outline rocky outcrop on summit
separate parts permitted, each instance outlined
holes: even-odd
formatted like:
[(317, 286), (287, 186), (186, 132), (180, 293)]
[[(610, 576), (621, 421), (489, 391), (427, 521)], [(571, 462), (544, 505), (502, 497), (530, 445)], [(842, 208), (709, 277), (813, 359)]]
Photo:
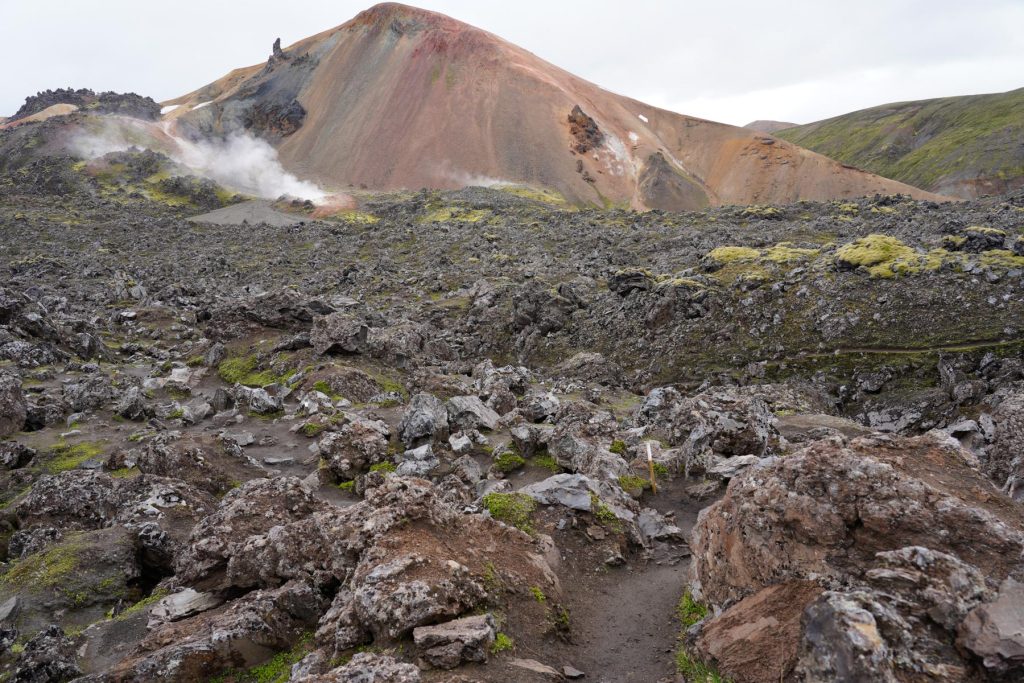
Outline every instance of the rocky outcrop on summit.
[(138, 95), (134, 93), (97, 92), (87, 89), (62, 88), (40, 92), (35, 95), (27, 97), (25, 102), (13, 116), (8, 119), (7, 123), (13, 123), (21, 119), (29, 117), (58, 104), (69, 104), (80, 108), (89, 107), (92, 112), (98, 114), (114, 114), (155, 121), (160, 115), (161, 107), (151, 98)]

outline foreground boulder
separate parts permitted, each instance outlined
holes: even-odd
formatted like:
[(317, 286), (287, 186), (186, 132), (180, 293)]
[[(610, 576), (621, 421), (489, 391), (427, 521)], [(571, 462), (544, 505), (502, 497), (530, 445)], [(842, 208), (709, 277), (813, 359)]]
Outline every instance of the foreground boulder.
[[(198, 590), (230, 593), (252, 589), (273, 590), (288, 583), (309, 586), (327, 601), (315, 624), (316, 644), (327, 662), (358, 646), (373, 642), (390, 642), (410, 635), (414, 629), (461, 617), (484, 604), (488, 597), (488, 566), (500, 551), (502, 572), (508, 586), (537, 587), (552, 596), (560, 594), (557, 578), (544, 558), (544, 551), (531, 536), (478, 514), (466, 514), (447, 502), (429, 481), (375, 473), (368, 475), (364, 501), (344, 509), (319, 500), (296, 478), (251, 481), (225, 495), (219, 509), (196, 527), (176, 563), (176, 581)], [(436, 654), (439, 665), (478, 657), (479, 639), (470, 639)], [(442, 646), (439, 641), (426, 649)]]
[[(725, 498), (702, 512), (692, 535), (691, 589), (723, 612), (704, 624), (693, 648), (737, 681), (764, 680), (765, 669), (754, 666), (756, 657), (774, 652), (775, 663), (785, 663), (767, 676), (774, 681), (794, 670), (805, 681), (905, 680), (926, 671), (930, 680), (959, 681), (1016, 671), (1024, 662), (1017, 658), (1013, 621), (1003, 617), (1015, 599), (1013, 582), (1023, 579), (1024, 511), (995, 489), (957, 442), (938, 433), (910, 439), (876, 435), (844, 443), (840, 437), (819, 441), (791, 455), (763, 460), (730, 483)], [(739, 630), (727, 628), (728, 624), (755, 624)], [(1003, 589), (1007, 593), (998, 607), (995, 602)], [(766, 629), (768, 618), (778, 623)]]

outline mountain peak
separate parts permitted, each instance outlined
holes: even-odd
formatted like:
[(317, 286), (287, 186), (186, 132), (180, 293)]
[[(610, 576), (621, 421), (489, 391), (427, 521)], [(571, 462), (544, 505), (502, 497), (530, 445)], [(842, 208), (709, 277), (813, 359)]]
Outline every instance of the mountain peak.
[(412, 6), (394, 2), (385, 2), (374, 5), (355, 16), (346, 26), (368, 26), (378, 28), (390, 28), (400, 34), (413, 33), (427, 29), (444, 29), (448, 30), (469, 29), (469, 25), (442, 14)]
[(196, 92), (168, 103), (183, 105), (170, 114), (179, 125), (214, 136), (242, 128), (273, 143), (287, 169), (330, 188), (358, 187), (387, 190), (427, 187), (450, 189), (483, 184), (523, 185), (556, 192), (572, 204), (679, 210), (728, 203), (758, 203), (896, 193), (924, 195), (915, 189), (848, 168), (789, 143), (754, 132), (669, 112), (605, 91), (492, 34), (436, 12), (391, 2), (375, 5), (335, 29), (305, 39), (284, 50), (290, 58), (235, 71)]

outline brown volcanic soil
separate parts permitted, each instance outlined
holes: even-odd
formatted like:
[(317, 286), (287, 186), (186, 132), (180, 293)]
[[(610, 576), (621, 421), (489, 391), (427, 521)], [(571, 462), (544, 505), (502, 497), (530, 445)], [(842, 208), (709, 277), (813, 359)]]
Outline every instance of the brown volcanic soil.
[[(282, 161), (289, 170), (335, 189), (349, 185), (381, 190), (508, 183), (555, 189), (572, 202), (584, 204), (623, 204), (638, 208), (691, 209), (706, 205), (768, 203), (905, 192), (919, 198), (939, 198), (906, 185), (854, 169), (766, 134), (668, 112), (603, 90), (491, 34), (439, 14), (387, 2), (363, 12), (344, 25), (295, 43), (266, 64), (237, 70), (195, 92), (165, 103), (183, 105), (170, 114), (181, 126), (214, 132), (253, 125), (278, 145)], [(600, 127), (601, 143), (582, 154), (570, 128), (570, 114), (577, 104)], [(293, 117), (299, 105), (305, 113), (296, 130)]]

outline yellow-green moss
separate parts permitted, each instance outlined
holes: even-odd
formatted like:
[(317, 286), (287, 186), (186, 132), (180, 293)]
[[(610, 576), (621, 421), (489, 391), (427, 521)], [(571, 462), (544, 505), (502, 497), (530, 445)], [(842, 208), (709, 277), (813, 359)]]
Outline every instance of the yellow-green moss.
[(420, 222), (429, 223), (434, 223), (456, 221), (468, 223), (477, 223), (483, 221), (491, 216), (491, 212), (484, 209), (467, 209), (456, 207), (441, 207), (432, 210), (425, 215)]
[(114, 618), (119, 621), (127, 618), (144, 610), (153, 605), (163, 598), (170, 594), (169, 590), (161, 588), (153, 591), (149, 596), (138, 601), (127, 608)]
[(536, 503), (532, 497), (521, 493), (489, 493), (484, 497), (482, 502), (484, 507), (494, 519), (507, 523), (529, 533), (532, 532), (532, 514), (536, 507)]
[(965, 229), (965, 232), (989, 235), (998, 236), (1006, 236), (1006, 231), (986, 226), (970, 226)]
[(790, 242), (782, 242), (763, 251), (763, 257), (764, 259), (777, 263), (787, 263), (802, 260), (816, 256), (820, 253), (820, 249), (794, 247)]
[(714, 249), (707, 254), (709, 258), (719, 263), (725, 264), (740, 261), (751, 261), (755, 260), (760, 256), (760, 252), (756, 249), (739, 246), (722, 246)]
[(1006, 250), (990, 250), (980, 254), (980, 262), (982, 266), (993, 268), (1006, 269), (1011, 269), (1024, 268), (1024, 256), (1017, 256), (1013, 252)]
[(69, 540), (41, 552), (30, 555), (16, 562), (7, 573), (0, 577), (0, 585), (9, 586), (19, 589), (51, 588), (62, 584), (77, 571), (82, 545), (74, 540)]
[(852, 267), (864, 267), (873, 277), (888, 278), (898, 274), (912, 271), (921, 259), (915, 250), (895, 237), (877, 234), (872, 234), (840, 247), (836, 253), (836, 261)]
[(84, 462), (102, 455), (104, 450), (102, 442), (83, 442), (75, 444), (68, 444), (62, 440), (51, 449), (52, 458), (46, 464), (46, 469), (51, 473), (55, 474), (76, 468)]
[(514, 641), (506, 634), (502, 632), (498, 632), (493, 643), (492, 644), (490, 649), (492, 654), (497, 654), (514, 649)]
[(506, 451), (494, 458), (493, 465), (494, 469), (503, 473), (509, 473), (524, 466), (526, 463), (525, 459), (515, 452)]
[(225, 359), (218, 367), (218, 375), (228, 384), (239, 384), (250, 387), (261, 387), (277, 383), (285, 383), (296, 374), (296, 370), (289, 370), (280, 375), (272, 370), (257, 371), (258, 361), (256, 355), (249, 355)]
[(651, 482), (642, 477), (634, 475), (623, 475), (618, 478), (618, 482), (621, 488), (629, 494), (635, 497), (641, 495), (645, 489), (651, 488)]
[(781, 216), (782, 212), (780, 209), (772, 206), (752, 205), (747, 207), (741, 212), (741, 216), (768, 219), (775, 218)]

